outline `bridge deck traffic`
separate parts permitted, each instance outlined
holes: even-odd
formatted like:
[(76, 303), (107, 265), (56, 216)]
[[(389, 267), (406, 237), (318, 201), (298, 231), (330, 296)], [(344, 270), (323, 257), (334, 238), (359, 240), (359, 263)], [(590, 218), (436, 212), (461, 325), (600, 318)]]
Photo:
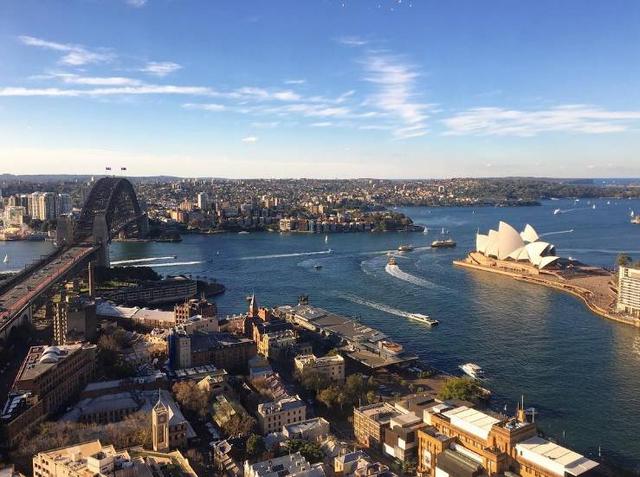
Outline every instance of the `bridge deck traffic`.
[(59, 280), (96, 250), (95, 246), (73, 246), (61, 254), (53, 256), (51, 260), (24, 277), (19, 283), (0, 295), (0, 333), (8, 327), (12, 326), (13, 322), (33, 300)]

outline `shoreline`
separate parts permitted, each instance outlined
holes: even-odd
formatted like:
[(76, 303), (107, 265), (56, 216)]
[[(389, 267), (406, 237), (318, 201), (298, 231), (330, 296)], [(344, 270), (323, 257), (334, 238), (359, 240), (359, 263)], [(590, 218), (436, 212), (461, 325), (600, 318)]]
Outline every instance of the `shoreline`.
[(612, 313), (595, 303), (593, 299), (593, 291), (577, 285), (557, 283), (551, 280), (516, 273), (505, 270), (497, 269), (471, 263), (467, 261), (469, 259), (453, 260), (453, 265), (490, 273), (493, 273), (509, 277), (519, 281), (542, 286), (565, 292), (581, 299), (588, 309), (597, 316), (620, 323), (640, 328), (640, 320), (630, 318)]

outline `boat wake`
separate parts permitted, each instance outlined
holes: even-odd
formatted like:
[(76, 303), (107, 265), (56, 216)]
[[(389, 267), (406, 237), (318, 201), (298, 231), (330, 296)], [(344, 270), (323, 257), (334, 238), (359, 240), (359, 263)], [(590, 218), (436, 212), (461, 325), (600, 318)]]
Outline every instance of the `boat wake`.
[(133, 259), (114, 261), (111, 262), (111, 265), (119, 265), (130, 264), (150, 262), (158, 261), (175, 259), (175, 256), (167, 256), (163, 257), (153, 257)]
[(186, 261), (184, 262), (175, 262), (161, 263), (139, 264), (135, 264), (131, 266), (136, 267), (144, 267), (148, 266), (153, 268), (166, 267), (185, 266), (194, 265), (205, 263), (202, 261)]
[(401, 270), (397, 265), (386, 264), (385, 271), (392, 276), (399, 279), (413, 284), (424, 288), (439, 289), (445, 289), (445, 287), (440, 286), (422, 278), (412, 275)]
[(324, 250), (326, 251), (306, 252), (293, 253), (281, 254), (276, 254), (256, 256), (252, 256), (242, 257), (238, 260), (249, 260), (270, 259), (305, 256), (321, 255), (325, 255), (333, 253), (332, 250)]
[(556, 231), (543, 233), (538, 236), (542, 237), (552, 235), (565, 234), (574, 232), (574, 229), (570, 229), (568, 230)]
[(369, 307), (370, 308), (375, 309), (394, 315), (407, 318), (410, 317), (410, 313), (397, 309), (387, 305), (366, 300), (362, 298), (346, 293), (338, 293), (337, 296), (352, 302), (358, 304)]

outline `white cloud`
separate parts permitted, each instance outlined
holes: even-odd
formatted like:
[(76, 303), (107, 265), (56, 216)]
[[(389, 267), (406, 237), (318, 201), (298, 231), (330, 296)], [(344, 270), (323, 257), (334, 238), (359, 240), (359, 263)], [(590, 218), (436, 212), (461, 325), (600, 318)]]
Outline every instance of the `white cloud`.
[(387, 53), (371, 52), (364, 63), (367, 74), (365, 80), (374, 84), (378, 90), (367, 99), (366, 104), (377, 108), (403, 123), (394, 130), (394, 135), (401, 139), (421, 136), (427, 133), (426, 125), (427, 111), (434, 106), (416, 101), (415, 83), (419, 75), (414, 66), (404, 62), (401, 57), (395, 56)]
[(252, 100), (269, 101), (273, 100), (284, 101), (297, 101), (301, 99), (301, 96), (297, 93), (291, 90), (286, 90), (270, 91), (264, 88), (252, 87), (243, 87), (235, 90), (228, 95), (231, 97), (243, 100)]
[(513, 110), (496, 107), (474, 108), (457, 114), (442, 121), (448, 129), (445, 134), (454, 135), (482, 135), (515, 136), (527, 137), (546, 132), (564, 132), (590, 134), (598, 134), (618, 132), (628, 130), (632, 122), (640, 121), (640, 111), (610, 111), (589, 105), (562, 105), (550, 109), (530, 111), (520, 110)]
[(182, 68), (182, 66), (176, 63), (172, 62), (148, 62), (140, 71), (150, 74), (155, 76), (162, 77), (166, 76)]
[(284, 83), (290, 85), (298, 85), (305, 84), (307, 80), (303, 79), (291, 79), (289, 80), (285, 80)]
[(81, 76), (69, 73), (54, 73), (48, 77), (58, 78), (67, 84), (94, 86), (135, 86), (143, 84), (140, 80), (124, 77), (93, 77)]
[(83, 46), (79, 45), (53, 42), (30, 36), (23, 35), (18, 37), (21, 42), (26, 45), (60, 52), (64, 53), (60, 59), (60, 63), (70, 66), (80, 66), (92, 63), (100, 63), (112, 60), (114, 55), (106, 50), (90, 50)]
[(145, 6), (148, 2), (148, 0), (125, 0), (126, 4), (135, 8), (140, 8)]
[(358, 47), (363, 46), (368, 44), (368, 42), (357, 36), (344, 36), (337, 39), (338, 42), (346, 46), (353, 47)]
[(12, 87), (0, 88), (0, 97), (21, 97), (38, 96), (61, 97), (82, 97), (103, 96), (126, 95), (149, 95), (154, 94), (216, 96), (220, 94), (207, 87), (191, 86), (159, 85), (144, 84), (139, 86), (133, 86), (111, 87), (87, 89), (36, 88)]
[(255, 136), (248, 136), (243, 138), (242, 137), (242, 142), (250, 144), (252, 143), (256, 143), (257, 142), (259, 138)]
[(333, 126), (333, 123), (331, 122), (316, 122), (309, 125), (313, 127), (318, 127), (322, 128), (325, 127), (329, 127)]
[(216, 112), (223, 111), (226, 109), (226, 105), (215, 103), (186, 103), (182, 105), (185, 109), (206, 110), (204, 111)]

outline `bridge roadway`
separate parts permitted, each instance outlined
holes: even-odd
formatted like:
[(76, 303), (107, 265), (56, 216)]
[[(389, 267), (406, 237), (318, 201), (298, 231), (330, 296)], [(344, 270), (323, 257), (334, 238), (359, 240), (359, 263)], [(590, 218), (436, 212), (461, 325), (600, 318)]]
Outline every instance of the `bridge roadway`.
[(60, 253), (53, 253), (49, 261), (24, 276), (14, 285), (0, 295), (0, 336), (5, 336), (19, 318), (38, 296), (45, 292), (53, 285), (63, 278), (77, 266), (83, 263), (99, 247), (90, 245), (77, 245), (69, 248)]

